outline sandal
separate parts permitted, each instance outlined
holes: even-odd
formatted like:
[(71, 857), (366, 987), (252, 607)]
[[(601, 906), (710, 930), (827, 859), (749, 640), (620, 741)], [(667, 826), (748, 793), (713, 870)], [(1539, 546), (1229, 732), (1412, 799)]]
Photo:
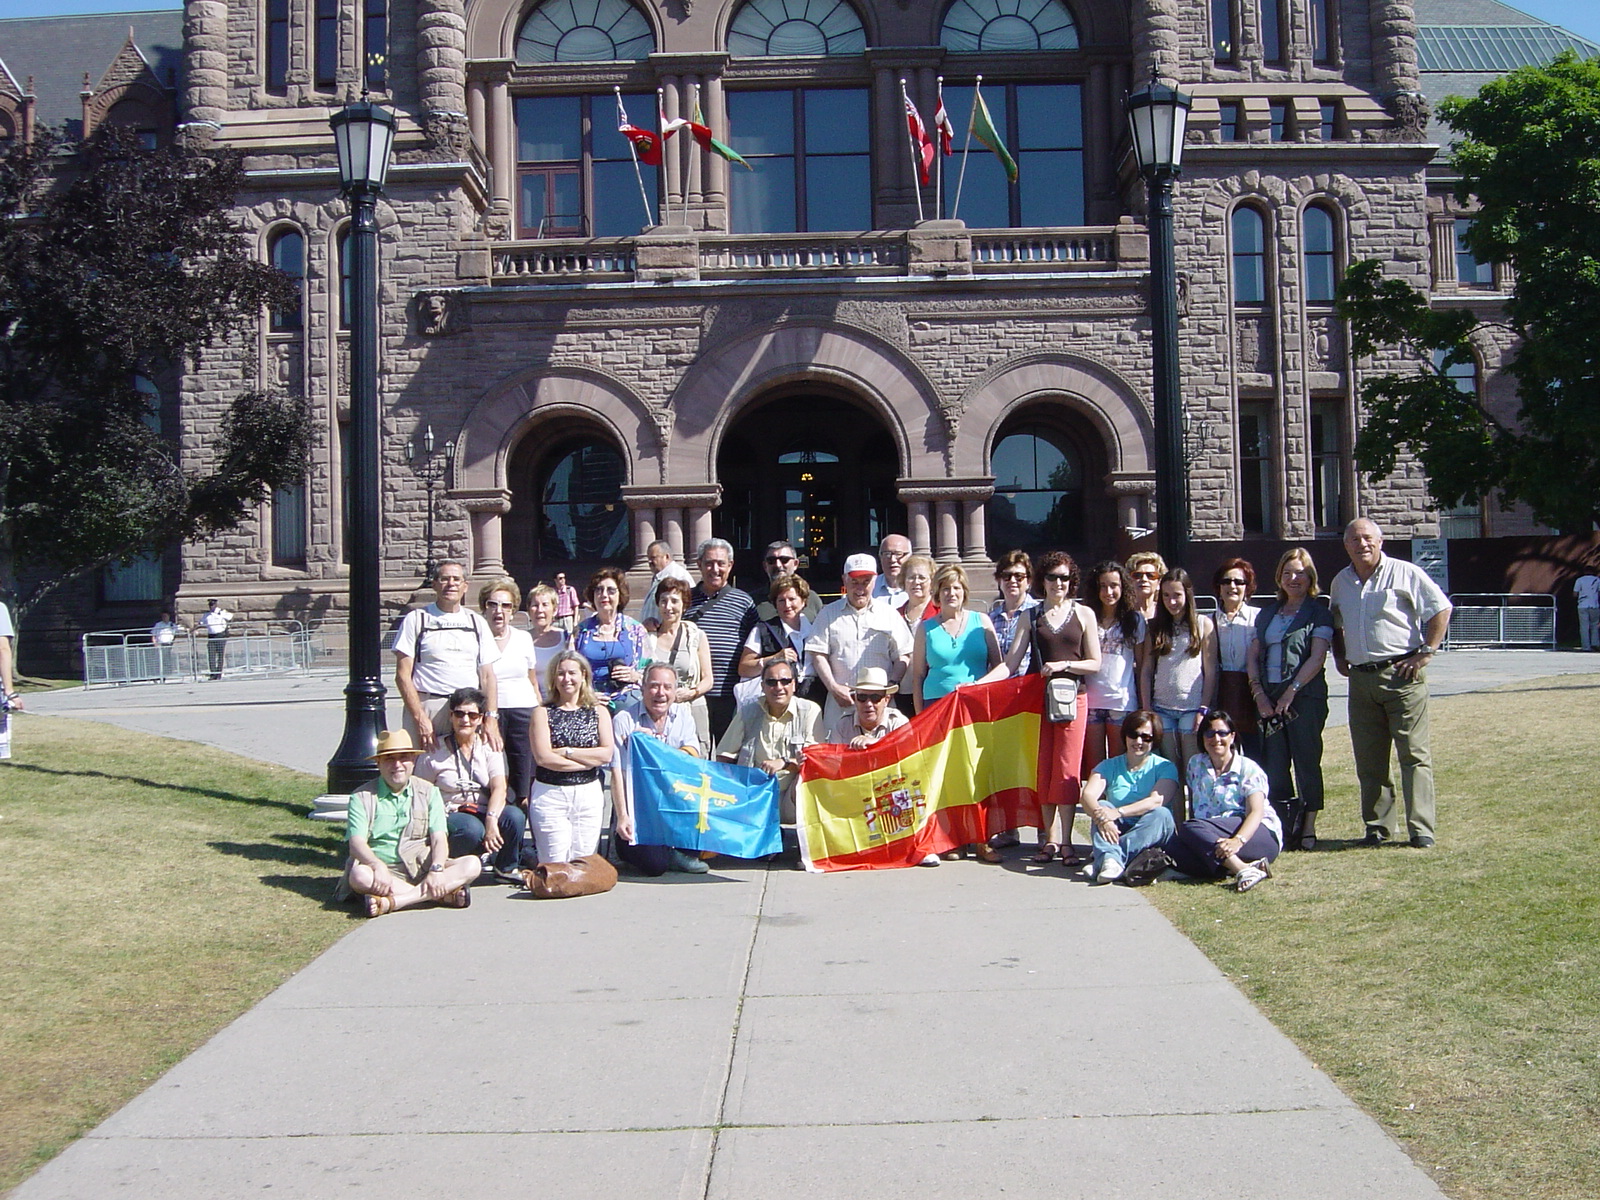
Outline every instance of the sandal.
[(395, 910), (393, 897), (368, 894), (365, 899), (366, 916), (373, 918), (390, 913)]
[(461, 887), (443, 897), (437, 902), (440, 907), (450, 907), (460, 909), (467, 909), (471, 903), (471, 895), (469, 886), (464, 884)]
[(1315, 851), (1317, 847), (1317, 837), (1315, 833), (1304, 833), (1300, 835), (1296, 848), (1301, 851)]
[(983, 863), (996, 864), (1003, 862), (1003, 857), (998, 851), (984, 843), (978, 843), (973, 848), (974, 857)]
[(1027, 860), (1032, 863), (1046, 864), (1055, 861), (1061, 852), (1061, 847), (1053, 842), (1040, 845), (1036, 853), (1030, 856)]
[(1085, 865), (1085, 860), (1078, 855), (1073, 847), (1069, 845), (1061, 849), (1060, 858), (1061, 863), (1069, 869)]

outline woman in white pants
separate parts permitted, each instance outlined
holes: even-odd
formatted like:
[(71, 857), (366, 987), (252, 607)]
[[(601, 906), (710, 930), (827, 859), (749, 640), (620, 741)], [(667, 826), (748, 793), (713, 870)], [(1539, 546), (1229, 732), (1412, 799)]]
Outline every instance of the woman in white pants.
[(529, 806), (539, 863), (568, 862), (597, 852), (604, 806), (600, 772), (613, 757), (613, 738), (610, 714), (595, 694), (589, 664), (582, 655), (570, 650), (559, 653), (550, 663), (546, 693), (548, 700), (534, 711), (529, 727), (536, 773)]

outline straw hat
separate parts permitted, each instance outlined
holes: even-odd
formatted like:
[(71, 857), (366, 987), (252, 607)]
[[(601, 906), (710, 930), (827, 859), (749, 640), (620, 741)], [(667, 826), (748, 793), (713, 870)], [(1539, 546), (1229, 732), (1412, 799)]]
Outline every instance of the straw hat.
[(420, 752), (415, 745), (409, 732), (403, 729), (381, 732), (377, 739), (377, 747), (372, 759), (379, 760), (388, 757), (403, 755), (417, 756)]

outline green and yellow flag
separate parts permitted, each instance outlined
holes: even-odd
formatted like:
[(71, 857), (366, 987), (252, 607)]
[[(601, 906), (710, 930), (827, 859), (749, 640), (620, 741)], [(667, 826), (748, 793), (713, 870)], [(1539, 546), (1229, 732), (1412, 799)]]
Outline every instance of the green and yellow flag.
[(993, 125), (989, 112), (979, 90), (975, 89), (972, 113), (969, 125), (970, 132), (996, 155), (1004, 167), (1009, 182), (1015, 184), (1018, 178), (1018, 167)]

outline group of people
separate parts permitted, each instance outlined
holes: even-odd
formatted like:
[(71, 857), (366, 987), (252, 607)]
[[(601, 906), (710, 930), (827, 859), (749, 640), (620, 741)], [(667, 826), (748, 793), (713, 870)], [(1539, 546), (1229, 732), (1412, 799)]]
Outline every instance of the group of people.
[[(1449, 600), (1421, 569), (1383, 555), (1381, 530), (1362, 518), (1344, 534), (1349, 561), (1324, 599), (1310, 553), (1292, 548), (1275, 564), (1272, 599), (1254, 605), (1257, 577), (1249, 561), (1230, 557), (1215, 571), (1216, 617), (1198, 611), (1194, 579), (1152, 552), (1098, 564), (1084, 579), (1070, 554), (1007, 552), (995, 566), (999, 597), (986, 612), (975, 609), (967, 570), (918, 555), (900, 534), (844, 561), (839, 598), (825, 605), (799, 573), (796, 548), (781, 540), (766, 547), (764, 595), (732, 586), (733, 546), (713, 537), (696, 549), (697, 584), (662, 541), (648, 548), (653, 575), (635, 620), (626, 576), (614, 567), (597, 570), (563, 622), (562, 579), (528, 594), (529, 631), (511, 624), (522, 597), (511, 579), (482, 586), (477, 613), (465, 607), (466, 571), (457, 561), (439, 564), (434, 603), (406, 615), (394, 644), (405, 723), (380, 749), (380, 762), (410, 756), (406, 773), (388, 767), (373, 785), (383, 846), (352, 824), (349, 883), (375, 913), (439, 895), (457, 860), (517, 880), (527, 827), (538, 863), (565, 862), (597, 851), (605, 806), (602, 781), (609, 771), (616, 853), (644, 874), (706, 871), (702, 856), (682, 848), (638, 845), (627, 778), (631, 737), (647, 734), (694, 755), (751, 766), (779, 779), (781, 821), (794, 821), (794, 792), (807, 744), (869, 746), (954, 689), (1031, 672), (1045, 677), (1038, 774), (1043, 824), (1032, 861), (1082, 866), (1071, 836), (1079, 807), (1090, 824), (1091, 881), (1150, 876), (1151, 863), (1254, 888), (1284, 848), (1313, 850), (1322, 803), (1322, 735), (1328, 712), (1327, 655), (1351, 678), (1350, 719), (1368, 845), (1398, 836), (1390, 752), (1397, 749), (1410, 845), (1434, 845), (1433, 791), (1423, 668), (1448, 629)], [(968, 856), (996, 863), (1014, 831), (927, 860)], [(418, 840), (415, 868), (396, 857), (408, 812)], [(439, 821), (411, 793), (431, 783), (440, 795)]]

